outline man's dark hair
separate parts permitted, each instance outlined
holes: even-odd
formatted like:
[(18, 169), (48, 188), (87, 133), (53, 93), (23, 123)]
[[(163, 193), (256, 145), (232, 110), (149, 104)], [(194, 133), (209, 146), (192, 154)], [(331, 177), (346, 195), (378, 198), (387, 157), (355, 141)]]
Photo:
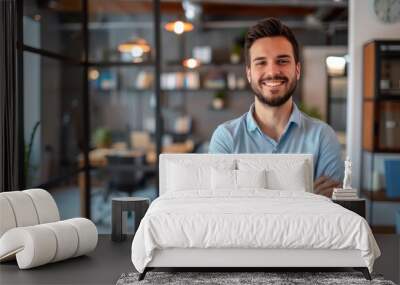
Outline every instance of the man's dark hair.
[(249, 29), (246, 35), (245, 42), (245, 55), (246, 65), (250, 67), (250, 49), (254, 42), (260, 38), (271, 37), (283, 36), (291, 43), (293, 50), (295, 61), (297, 64), (299, 61), (299, 50), (298, 43), (296, 39), (291, 30), (278, 19), (274, 18), (267, 18), (260, 21)]

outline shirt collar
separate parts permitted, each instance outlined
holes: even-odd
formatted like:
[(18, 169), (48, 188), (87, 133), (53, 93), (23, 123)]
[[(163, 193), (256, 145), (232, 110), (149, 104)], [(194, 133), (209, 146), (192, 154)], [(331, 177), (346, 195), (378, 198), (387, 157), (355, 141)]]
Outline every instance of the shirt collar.
[(248, 130), (251, 132), (257, 129), (258, 127), (258, 126), (253, 116), (254, 108), (254, 103), (251, 105), (246, 117), (246, 121)]
[[(254, 110), (254, 102), (250, 107), (249, 112), (248, 112), (246, 117), (247, 129), (251, 132), (257, 129), (259, 129), (259, 127), (253, 116)], [(293, 109), (288, 122), (287, 126), (289, 126), (292, 122), (296, 124), (297, 126), (301, 126), (301, 111), (300, 111), (297, 106), (293, 101)]]
[(296, 104), (293, 101), (293, 109), (291, 115), (289, 119), (289, 123), (293, 122), (294, 123), (298, 126), (300, 127), (301, 125), (301, 112), (298, 108)]

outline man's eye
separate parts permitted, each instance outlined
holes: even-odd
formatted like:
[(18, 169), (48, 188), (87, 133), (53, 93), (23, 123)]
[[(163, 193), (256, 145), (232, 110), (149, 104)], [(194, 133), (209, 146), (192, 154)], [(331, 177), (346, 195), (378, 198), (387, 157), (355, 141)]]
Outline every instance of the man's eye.
[(258, 66), (266, 64), (265, 63), (265, 61), (258, 61), (260, 62), (256, 62), (257, 67)]
[(284, 64), (288, 63), (288, 60), (278, 60), (278, 64)]

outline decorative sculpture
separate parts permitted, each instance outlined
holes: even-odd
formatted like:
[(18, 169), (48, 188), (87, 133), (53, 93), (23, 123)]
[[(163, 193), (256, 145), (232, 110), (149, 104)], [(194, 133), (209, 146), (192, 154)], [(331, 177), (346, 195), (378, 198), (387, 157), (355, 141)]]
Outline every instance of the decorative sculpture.
[(352, 163), (349, 157), (347, 157), (345, 163), (344, 161), (345, 167), (344, 176), (343, 185), (343, 189), (352, 189), (351, 183), (352, 169)]
[(357, 189), (352, 188), (351, 184), (352, 182), (352, 163), (349, 157), (347, 157), (345, 162), (344, 163), (345, 167), (344, 174), (343, 184), (342, 188), (335, 188), (333, 189), (332, 198), (334, 200), (358, 200), (358, 193)]

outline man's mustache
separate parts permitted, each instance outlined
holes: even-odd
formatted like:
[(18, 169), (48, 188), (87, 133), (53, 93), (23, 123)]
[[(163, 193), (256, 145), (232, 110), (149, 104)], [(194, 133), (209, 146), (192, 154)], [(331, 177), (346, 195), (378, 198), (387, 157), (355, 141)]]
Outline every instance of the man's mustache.
[(263, 83), (261, 82), (266, 80), (268, 81), (273, 80), (281, 80), (287, 82), (288, 80), (288, 78), (284, 76), (280, 76), (278, 75), (276, 76), (263, 78), (259, 80), (259, 83)]

